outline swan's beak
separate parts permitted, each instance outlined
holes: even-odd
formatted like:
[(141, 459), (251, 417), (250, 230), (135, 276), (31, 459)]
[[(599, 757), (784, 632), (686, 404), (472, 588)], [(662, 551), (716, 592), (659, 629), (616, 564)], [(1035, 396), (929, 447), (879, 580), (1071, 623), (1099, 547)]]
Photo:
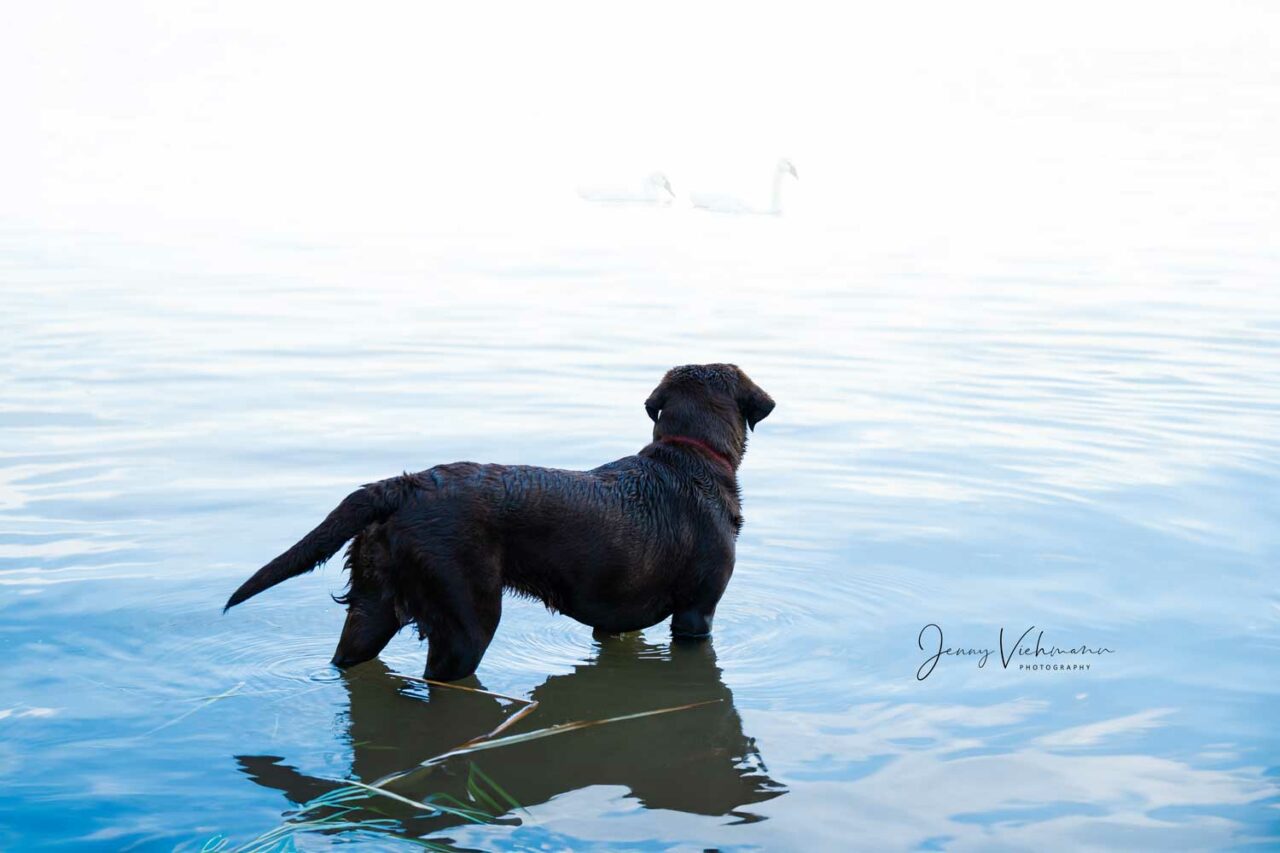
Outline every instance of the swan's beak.
[(662, 184), (664, 189), (674, 198), (675, 194), (669, 180), (664, 179)]
[(793, 164), (788, 163), (787, 169), (793, 177), (798, 178), (798, 173), (796, 169)]

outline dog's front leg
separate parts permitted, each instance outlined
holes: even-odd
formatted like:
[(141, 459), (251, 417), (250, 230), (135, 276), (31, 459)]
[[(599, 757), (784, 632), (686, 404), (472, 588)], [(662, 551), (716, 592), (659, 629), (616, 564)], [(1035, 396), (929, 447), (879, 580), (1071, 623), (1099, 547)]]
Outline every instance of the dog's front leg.
[(706, 609), (693, 607), (677, 610), (673, 615), (671, 625), (672, 636), (681, 639), (699, 639), (709, 637), (715, 608)]

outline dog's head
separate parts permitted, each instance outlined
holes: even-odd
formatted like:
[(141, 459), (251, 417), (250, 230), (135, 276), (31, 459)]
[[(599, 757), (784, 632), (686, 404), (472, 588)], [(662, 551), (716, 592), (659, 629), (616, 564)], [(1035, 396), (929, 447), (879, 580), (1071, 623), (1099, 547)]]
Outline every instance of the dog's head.
[(703, 441), (728, 456), (737, 465), (745, 451), (747, 430), (751, 430), (774, 409), (775, 401), (734, 364), (708, 364), (677, 367), (670, 370), (645, 402), (646, 411), (654, 422), (653, 437), (655, 441), (668, 436), (683, 436)]

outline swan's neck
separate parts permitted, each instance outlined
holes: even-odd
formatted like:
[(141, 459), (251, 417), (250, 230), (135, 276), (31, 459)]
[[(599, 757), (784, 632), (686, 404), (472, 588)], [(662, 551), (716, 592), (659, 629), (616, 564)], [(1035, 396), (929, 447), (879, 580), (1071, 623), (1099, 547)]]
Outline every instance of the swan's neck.
[(771, 203), (769, 212), (774, 215), (780, 215), (782, 211), (782, 187), (785, 174), (785, 170), (780, 167), (775, 170), (773, 179)]

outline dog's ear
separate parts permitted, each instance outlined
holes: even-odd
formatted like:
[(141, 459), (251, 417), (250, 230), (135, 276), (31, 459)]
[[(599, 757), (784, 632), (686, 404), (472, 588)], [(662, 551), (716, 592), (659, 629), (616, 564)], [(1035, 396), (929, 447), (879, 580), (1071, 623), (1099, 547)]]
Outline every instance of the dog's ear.
[(666, 401), (666, 390), (664, 386), (660, 386), (654, 390), (644, 404), (649, 417), (656, 423), (661, 410), (664, 406)]
[(775, 401), (744, 374), (740, 372), (741, 380), (737, 402), (741, 412), (752, 432), (757, 423), (767, 417), (775, 407)]

